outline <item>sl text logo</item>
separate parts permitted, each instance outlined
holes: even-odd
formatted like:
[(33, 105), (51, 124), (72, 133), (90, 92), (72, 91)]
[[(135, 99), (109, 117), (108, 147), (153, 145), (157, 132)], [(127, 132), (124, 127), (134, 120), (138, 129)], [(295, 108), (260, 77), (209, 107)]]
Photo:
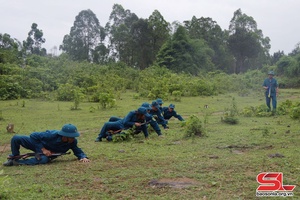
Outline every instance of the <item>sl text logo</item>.
[(256, 192), (256, 196), (293, 196), (292, 190), (293, 191), (294, 190), (296, 186), (294, 185), (283, 185), (283, 173), (281, 172), (264, 172), (259, 174), (258, 174), (256, 178), (257, 182), (260, 184), (257, 189)]

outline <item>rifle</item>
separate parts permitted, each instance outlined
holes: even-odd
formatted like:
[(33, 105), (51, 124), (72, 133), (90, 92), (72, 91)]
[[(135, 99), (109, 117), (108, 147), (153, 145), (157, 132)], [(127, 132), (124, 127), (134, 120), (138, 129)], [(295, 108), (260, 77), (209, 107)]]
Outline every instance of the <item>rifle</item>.
[(106, 131), (110, 134), (107, 135), (113, 135), (117, 133), (119, 133), (124, 129), (118, 129), (120, 130), (112, 131), (114, 130), (110, 130)]
[[(34, 156), (38, 158), (39, 157), (42, 155), (45, 155), (42, 153), (25, 153), (27, 154), (23, 154), (15, 156), (8, 156), (7, 159), (26, 159), (26, 158)], [(48, 157), (48, 158), (53, 159), (59, 156), (70, 154), (71, 154), (71, 152), (68, 152), (64, 153), (54, 153), (49, 156)]]

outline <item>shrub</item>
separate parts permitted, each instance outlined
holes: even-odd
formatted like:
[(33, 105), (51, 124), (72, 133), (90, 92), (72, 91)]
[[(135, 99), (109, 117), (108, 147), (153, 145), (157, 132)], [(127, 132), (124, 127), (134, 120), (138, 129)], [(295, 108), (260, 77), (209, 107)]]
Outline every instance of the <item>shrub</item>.
[(173, 100), (176, 101), (181, 101), (182, 92), (177, 90), (173, 91), (172, 94), (173, 98), (174, 96)]
[(115, 99), (113, 94), (107, 93), (100, 93), (99, 96), (99, 103), (101, 104), (102, 108), (109, 108), (107, 107), (111, 108), (115, 106), (116, 104), (116, 99)]
[(297, 103), (293, 106), (292, 106), (290, 114), (290, 117), (293, 119), (300, 119), (300, 102)]
[(186, 132), (185, 137), (204, 136), (205, 136), (202, 124), (202, 121), (195, 115), (191, 115), (185, 122), (185, 130)]
[(70, 101), (74, 100), (75, 96), (74, 90), (79, 90), (79, 88), (73, 85), (66, 83), (68, 84), (64, 84), (60, 85), (57, 91), (57, 100), (62, 101)]

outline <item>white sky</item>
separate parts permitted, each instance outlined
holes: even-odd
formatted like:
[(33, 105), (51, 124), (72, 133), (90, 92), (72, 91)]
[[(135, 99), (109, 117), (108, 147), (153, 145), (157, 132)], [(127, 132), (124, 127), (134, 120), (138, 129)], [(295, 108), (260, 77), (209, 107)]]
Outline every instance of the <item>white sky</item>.
[(223, 30), (228, 28), (234, 12), (240, 8), (245, 15), (252, 16), (257, 23), (259, 29), (261, 29), (265, 37), (268, 36), (271, 40), (271, 54), (280, 50), (287, 54), (291, 52), (300, 40), (300, 0), (200, 0), (117, 0), (113, 1), (87, 0), (0, 0), (0, 33), (8, 33), (12, 37), (21, 41), (25, 40), (30, 29), (32, 23), (37, 23), (39, 29), (43, 30), (44, 36), (46, 40), (42, 47), (46, 48), (49, 54), (53, 46), (59, 47), (63, 40), (64, 35), (69, 34), (75, 18), (81, 10), (91, 9), (96, 15), (100, 22), (100, 25), (104, 27), (108, 21), (112, 8), (113, 4), (119, 4), (134, 13), (140, 18), (148, 18), (155, 9), (160, 12), (167, 22), (171, 23), (175, 21), (182, 22), (186, 20), (191, 20), (193, 16), (198, 18), (203, 17), (210, 17), (220, 25)]

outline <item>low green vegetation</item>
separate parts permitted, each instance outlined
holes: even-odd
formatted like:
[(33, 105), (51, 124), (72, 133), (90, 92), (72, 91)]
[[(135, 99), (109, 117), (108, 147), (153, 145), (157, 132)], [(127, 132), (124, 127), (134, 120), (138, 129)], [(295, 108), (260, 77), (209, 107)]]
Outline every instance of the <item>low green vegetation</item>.
[[(290, 116), (296, 106), (300, 96), (300, 90), (294, 89), (281, 89), (278, 99), (279, 106), (278, 111), (284, 110), (281, 105), (287, 106), (286, 114), (264, 115), (244, 115), (244, 110), (251, 107), (257, 108), (264, 103), (263, 91), (257, 92), (251, 92), (246, 96), (230, 93), (208, 96), (181, 97), (181, 101), (176, 102), (176, 111), (186, 119), (185, 124), (174, 118), (169, 121), (170, 130), (163, 130), (164, 137), (158, 137), (155, 132), (150, 132), (150, 140), (145, 140), (142, 133), (135, 135), (129, 140), (114, 142), (94, 142), (103, 124), (112, 116), (122, 117), (130, 111), (138, 108), (142, 103), (150, 100), (144, 97), (135, 98), (135, 92), (127, 91), (120, 94), (120, 98), (116, 98), (116, 106), (105, 110), (99, 103), (85, 100), (80, 103), (80, 109), (73, 110), (69, 108), (74, 105), (73, 101), (50, 101), (27, 99), (0, 101), (0, 108), (2, 119), (0, 123), (0, 158), (2, 162), (6, 161), (6, 157), (10, 152), (10, 140), (13, 134), (6, 132), (5, 127), (10, 123), (14, 124), (14, 131), (18, 134), (24, 134), (28, 135), (32, 132), (50, 129), (60, 129), (64, 123), (72, 123), (77, 126), (81, 135), (78, 139), (79, 145), (91, 159), (91, 163), (79, 163), (74, 155), (66, 155), (58, 158), (49, 164), (37, 166), (18, 166), (8, 167), (0, 166), (0, 199), (152, 199), (256, 199), (255, 195), (258, 184), (255, 177), (262, 172), (282, 172), (284, 185), (296, 185), (293, 199), (298, 199), (300, 195), (299, 189), (300, 183), (299, 175), (300, 171), (299, 149), (300, 141), (299, 120)], [(238, 123), (234, 125), (221, 122), (221, 117), (231, 110), (237, 112)], [(199, 129), (206, 137), (200, 137), (194, 132), (194, 137), (186, 137), (187, 131)], [(190, 120), (196, 121), (194, 129), (188, 129)], [(156, 184), (160, 182), (173, 180), (172, 184)], [(175, 185), (180, 181), (186, 180), (189, 184)], [(171, 99), (165, 99), (165, 104), (174, 103)], [(29, 151), (21, 149), (22, 154)]]

